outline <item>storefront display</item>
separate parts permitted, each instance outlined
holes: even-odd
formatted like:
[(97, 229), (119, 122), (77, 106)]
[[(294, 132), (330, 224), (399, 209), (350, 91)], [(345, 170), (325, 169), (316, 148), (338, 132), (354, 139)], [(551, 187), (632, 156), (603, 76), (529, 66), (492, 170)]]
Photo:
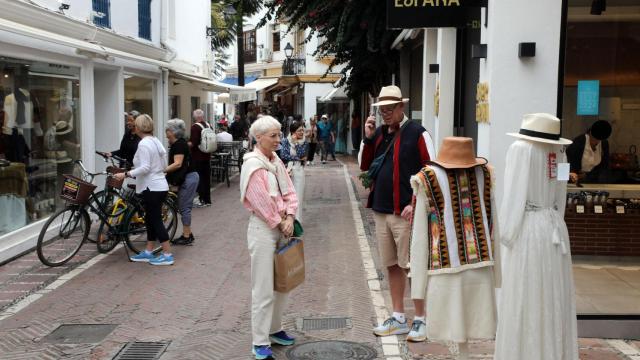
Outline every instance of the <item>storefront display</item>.
[(570, 237), (576, 283), (577, 311), (579, 315), (640, 315), (640, 285), (636, 280), (640, 274), (640, 190), (640, 167), (636, 153), (640, 142), (640, 128), (636, 125), (640, 112), (640, 74), (637, 70), (640, 59), (640, 50), (637, 34), (640, 34), (640, 18), (631, 15), (640, 7), (640, 0), (609, 0), (602, 11), (595, 12), (582, 0), (568, 0), (567, 17), (563, 26), (566, 30), (564, 46), (564, 74), (560, 97), (563, 136), (574, 139), (574, 146), (566, 150), (571, 162), (572, 183), (568, 185), (565, 218)]
[(16, 230), (34, 221), (44, 218), (53, 212), (60, 203), (56, 196), (62, 174), (73, 170), (73, 160), (80, 158), (79, 108), (79, 79), (80, 69), (62, 65), (16, 59), (3, 58), (0, 62), (0, 120), (2, 120), (2, 131), (0, 143), (0, 192), (0, 235)]
[(125, 112), (137, 111), (141, 114), (147, 114), (153, 118), (154, 118), (153, 103), (154, 96), (153, 95), (154, 84), (155, 80), (136, 76), (125, 75)]

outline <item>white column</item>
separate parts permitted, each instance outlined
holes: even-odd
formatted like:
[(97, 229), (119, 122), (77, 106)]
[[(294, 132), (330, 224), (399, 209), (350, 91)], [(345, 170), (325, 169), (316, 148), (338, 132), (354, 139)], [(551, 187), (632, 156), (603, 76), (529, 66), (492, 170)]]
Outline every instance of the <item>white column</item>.
[(437, 74), (433, 74), (429, 73), (429, 64), (437, 64), (437, 38), (438, 33), (437, 29), (424, 29), (423, 60), (423, 92), (422, 105), (423, 113), (422, 126), (426, 129), (434, 136), (435, 132), (435, 123), (434, 98), (436, 86)]
[[(526, 0), (493, 0), (489, 2), (488, 28), (482, 27), (482, 41), (488, 45), (487, 59), (481, 61), (480, 80), (489, 83), (489, 111), (490, 125), (479, 125), (479, 155), (487, 157), (496, 170), (497, 199), (500, 200), (507, 149), (514, 140), (504, 133), (518, 131), (523, 114), (538, 112), (556, 113), (557, 101), (558, 73), (562, 2), (555, 0), (541, 0), (533, 2)], [(518, 46), (519, 42), (536, 42), (536, 56), (532, 58), (518, 58)], [(530, 19), (545, 19), (547, 26), (541, 27)]]
[(82, 159), (86, 168), (90, 171), (95, 171), (95, 105), (94, 82), (94, 63), (90, 60), (86, 60), (81, 68), (80, 85), (80, 121), (73, 126), (80, 126), (81, 136), (81, 149)]
[(438, 76), (440, 89), (439, 114), (435, 122), (435, 132), (434, 137), (436, 152), (443, 138), (453, 135), (455, 96), (455, 90), (456, 86), (455, 82), (456, 46), (456, 28), (440, 28), (437, 35), (438, 41), (437, 50), (437, 61), (439, 65), (439, 72)]

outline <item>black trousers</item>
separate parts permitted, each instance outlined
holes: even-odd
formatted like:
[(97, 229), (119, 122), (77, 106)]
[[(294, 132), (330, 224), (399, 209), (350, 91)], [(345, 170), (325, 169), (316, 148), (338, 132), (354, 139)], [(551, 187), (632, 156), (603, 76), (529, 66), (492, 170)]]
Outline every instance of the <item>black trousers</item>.
[(211, 203), (211, 167), (210, 160), (194, 160), (194, 167), (199, 176), (199, 182), (197, 190), (198, 195), (201, 202), (209, 204)]
[(169, 240), (169, 236), (162, 219), (162, 206), (168, 192), (166, 191), (150, 191), (148, 189), (142, 192), (143, 202), (144, 200), (145, 219), (148, 241), (158, 241), (161, 243), (165, 242)]
[(307, 159), (311, 163), (314, 159), (317, 147), (317, 143), (309, 143), (309, 145)]

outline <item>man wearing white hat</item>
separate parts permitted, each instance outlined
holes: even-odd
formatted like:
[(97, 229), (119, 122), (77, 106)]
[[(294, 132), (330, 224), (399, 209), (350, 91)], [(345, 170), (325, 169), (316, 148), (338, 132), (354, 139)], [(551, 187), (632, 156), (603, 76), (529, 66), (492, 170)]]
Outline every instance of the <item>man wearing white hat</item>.
[(382, 324), (374, 329), (374, 333), (379, 336), (388, 336), (408, 333), (407, 341), (425, 341), (426, 335), (425, 300), (414, 300), (416, 316), (410, 329), (404, 313), (404, 297), (409, 261), (409, 240), (411, 228), (410, 223), (413, 211), (410, 178), (417, 173), (435, 154), (433, 141), (430, 135), (419, 123), (410, 121), (404, 113), (404, 104), (410, 100), (402, 97), (401, 90), (396, 86), (387, 86), (382, 88), (376, 105), (384, 123), (376, 129), (374, 115), (366, 120), (360, 167), (364, 171), (368, 171), (372, 184), (367, 206), (373, 209), (376, 226), (376, 235), (381, 262), (388, 269), (393, 311), (393, 315)]

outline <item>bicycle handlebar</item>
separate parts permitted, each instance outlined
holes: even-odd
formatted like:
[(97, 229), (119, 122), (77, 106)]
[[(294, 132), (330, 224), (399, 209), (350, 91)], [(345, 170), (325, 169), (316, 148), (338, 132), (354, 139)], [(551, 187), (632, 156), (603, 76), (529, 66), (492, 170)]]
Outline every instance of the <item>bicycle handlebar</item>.
[(111, 162), (113, 166), (116, 166), (114, 160), (119, 162), (125, 164), (125, 166), (129, 166), (131, 165), (129, 161), (128, 160), (113, 154), (109, 155), (107, 154), (109, 153), (99, 151), (95, 151), (96, 154), (101, 156), (104, 160), (106, 162)]

